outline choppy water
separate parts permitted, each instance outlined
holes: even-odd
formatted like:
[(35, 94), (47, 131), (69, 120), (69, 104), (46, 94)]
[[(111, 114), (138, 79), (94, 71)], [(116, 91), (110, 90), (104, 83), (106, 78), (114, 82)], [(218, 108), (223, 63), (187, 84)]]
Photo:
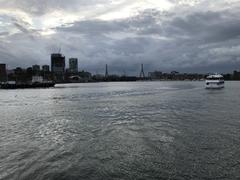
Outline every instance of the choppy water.
[(133, 82), (129, 83), (108, 83), (60, 85), (53, 89), (0, 90), (0, 179), (46, 180), (77, 179), (218, 179), (240, 179), (240, 82), (226, 82), (226, 89), (210, 91), (204, 89), (204, 82)]

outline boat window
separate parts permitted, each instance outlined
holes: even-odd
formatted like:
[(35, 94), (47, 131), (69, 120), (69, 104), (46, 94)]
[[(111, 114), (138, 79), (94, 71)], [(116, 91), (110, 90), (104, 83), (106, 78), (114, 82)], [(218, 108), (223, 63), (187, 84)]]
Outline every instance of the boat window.
[(223, 78), (216, 78), (210, 77), (212, 78), (207, 78), (207, 80), (223, 80)]

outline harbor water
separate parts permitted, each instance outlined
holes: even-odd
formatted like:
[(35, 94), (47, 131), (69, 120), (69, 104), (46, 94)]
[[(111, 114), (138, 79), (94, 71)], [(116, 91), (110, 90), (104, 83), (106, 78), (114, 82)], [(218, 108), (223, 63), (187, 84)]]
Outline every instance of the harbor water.
[(226, 82), (224, 90), (205, 90), (205, 82), (185, 82), (134, 82), (108, 83), (74, 84), (58, 85), (54, 88), (46, 89), (32, 89), (0, 90), (0, 180), (72, 180), (87, 179), (91, 180), (100, 179), (106, 180), (114, 179), (118, 180), (123, 179), (177, 179), (181, 180), (190, 179), (222, 179), (231, 180), (240, 179), (240, 82)]

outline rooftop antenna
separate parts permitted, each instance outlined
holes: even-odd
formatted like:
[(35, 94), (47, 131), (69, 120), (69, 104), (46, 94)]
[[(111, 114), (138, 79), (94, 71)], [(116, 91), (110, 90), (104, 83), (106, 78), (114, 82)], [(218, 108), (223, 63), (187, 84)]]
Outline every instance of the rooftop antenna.
[(143, 64), (141, 64), (141, 69), (139, 77), (143, 79), (145, 79), (145, 76)]

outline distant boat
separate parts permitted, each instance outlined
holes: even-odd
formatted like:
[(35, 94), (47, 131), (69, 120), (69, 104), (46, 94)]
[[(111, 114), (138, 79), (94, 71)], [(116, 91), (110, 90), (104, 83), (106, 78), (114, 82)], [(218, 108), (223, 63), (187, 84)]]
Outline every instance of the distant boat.
[(214, 75), (209, 75), (206, 79), (206, 83), (205, 85), (206, 89), (220, 89), (224, 88), (224, 77), (222, 75), (218, 74), (212, 74)]

